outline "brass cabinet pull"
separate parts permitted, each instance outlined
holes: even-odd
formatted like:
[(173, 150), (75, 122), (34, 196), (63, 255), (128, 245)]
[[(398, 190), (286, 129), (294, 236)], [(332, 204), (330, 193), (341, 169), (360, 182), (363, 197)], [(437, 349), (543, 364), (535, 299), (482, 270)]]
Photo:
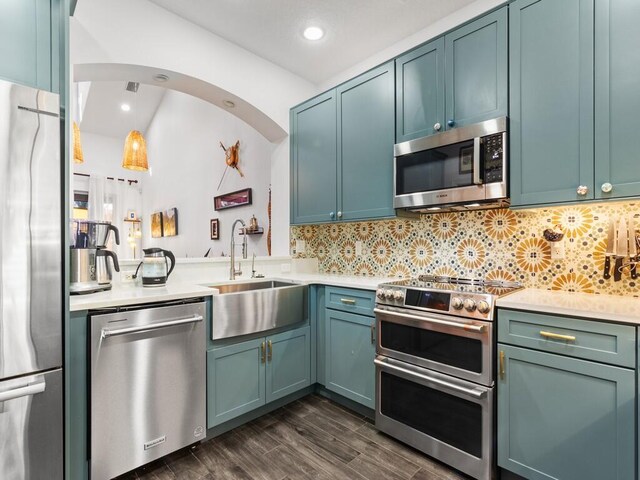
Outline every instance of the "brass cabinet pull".
[(375, 324), (371, 324), (370, 328), (371, 338), (371, 343), (374, 344), (376, 343), (375, 326)]
[(267, 351), (267, 360), (270, 361), (272, 360), (272, 342), (270, 339), (267, 343), (268, 348)]
[(354, 299), (342, 298), (340, 299), (343, 304), (351, 305), (355, 305), (356, 303), (356, 301)]
[(557, 334), (555, 333), (544, 331), (540, 331), (539, 333), (542, 337), (550, 339), (561, 340), (563, 340), (569, 342), (575, 342), (576, 338), (575, 336)]
[(505, 352), (500, 350), (499, 355), (499, 371), (500, 379), (503, 380), (505, 379), (505, 373), (506, 375), (505, 368)]
[(266, 355), (265, 346), (265, 342), (262, 342), (260, 347), (261, 349), (261, 362), (263, 365), (266, 361)]

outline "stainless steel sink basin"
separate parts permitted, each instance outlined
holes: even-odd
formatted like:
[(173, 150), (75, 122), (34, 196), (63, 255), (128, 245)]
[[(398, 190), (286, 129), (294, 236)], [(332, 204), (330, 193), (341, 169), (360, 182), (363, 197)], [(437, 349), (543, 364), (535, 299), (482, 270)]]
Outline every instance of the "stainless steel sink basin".
[(220, 294), (212, 297), (212, 314), (211, 337), (215, 340), (260, 332), (304, 322), (308, 318), (307, 309), (308, 286), (282, 281), (267, 280), (252, 282), (236, 282), (217, 285), (207, 285), (218, 290)]
[(220, 294), (234, 293), (258, 290), (279, 288), (293, 286), (299, 286), (299, 284), (289, 282), (269, 280), (269, 281), (238, 283), (233, 283), (218, 285), (211, 285), (211, 288), (215, 288), (218, 289)]

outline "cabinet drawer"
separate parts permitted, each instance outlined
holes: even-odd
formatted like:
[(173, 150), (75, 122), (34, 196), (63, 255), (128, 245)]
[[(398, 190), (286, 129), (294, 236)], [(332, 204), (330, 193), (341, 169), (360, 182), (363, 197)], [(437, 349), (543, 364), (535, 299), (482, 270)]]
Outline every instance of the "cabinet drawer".
[(375, 303), (375, 292), (371, 291), (350, 289), (334, 287), (327, 287), (326, 291), (325, 302), (326, 307), (339, 310), (371, 316), (374, 316), (373, 310)]
[(635, 327), (594, 321), (500, 309), (498, 313), (498, 341), (504, 343), (601, 362), (633, 368), (636, 364), (635, 349)]

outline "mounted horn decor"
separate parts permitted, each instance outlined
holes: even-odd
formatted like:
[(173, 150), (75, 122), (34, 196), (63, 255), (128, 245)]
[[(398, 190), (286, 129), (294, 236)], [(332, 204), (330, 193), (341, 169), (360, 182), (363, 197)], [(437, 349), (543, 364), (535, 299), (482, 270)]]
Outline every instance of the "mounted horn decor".
[(216, 190), (219, 190), (221, 186), (227, 171), (229, 167), (233, 168), (237, 170), (241, 177), (245, 177), (243, 173), (240, 169), (238, 165), (239, 159), (239, 146), (240, 142), (239, 140), (232, 146), (227, 149), (221, 141), (220, 146), (225, 152), (225, 156), (226, 166), (218, 186)]

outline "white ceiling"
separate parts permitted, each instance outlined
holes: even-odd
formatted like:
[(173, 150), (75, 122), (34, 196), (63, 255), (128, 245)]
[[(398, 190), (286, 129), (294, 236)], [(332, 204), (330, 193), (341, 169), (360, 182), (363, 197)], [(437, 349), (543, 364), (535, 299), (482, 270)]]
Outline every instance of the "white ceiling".
[[(141, 84), (136, 95), (125, 90), (126, 82), (122, 81), (92, 81), (87, 96), (84, 100), (82, 119), (80, 125), (81, 131), (117, 138), (125, 139), (130, 130), (136, 129), (145, 134), (164, 96), (166, 89), (149, 85)], [(128, 112), (121, 111), (121, 103), (128, 103), (132, 109)]]
[[(474, 2), (473, 0), (225, 0), (150, 0), (154, 3), (314, 83), (319, 84), (375, 54), (381, 50), (419, 31), (459, 9)], [(318, 42), (310, 42), (302, 37), (303, 30), (309, 25), (317, 25), (325, 30), (325, 37)]]

